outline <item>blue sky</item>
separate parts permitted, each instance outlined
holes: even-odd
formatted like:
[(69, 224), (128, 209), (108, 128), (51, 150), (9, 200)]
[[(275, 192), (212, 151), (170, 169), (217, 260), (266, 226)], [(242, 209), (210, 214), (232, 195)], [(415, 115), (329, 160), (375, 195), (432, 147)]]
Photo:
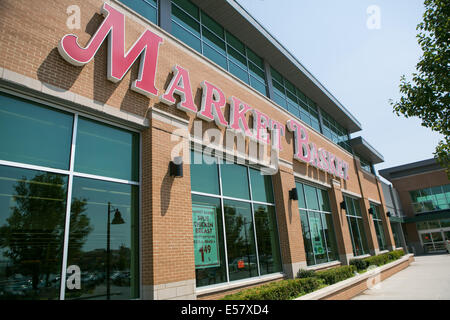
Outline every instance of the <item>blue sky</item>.
[[(385, 162), (377, 165), (376, 170), (431, 158), (438, 141), (443, 137), (422, 126), (418, 118), (404, 118), (394, 114), (388, 99), (397, 100), (400, 96), (399, 90), (400, 78), (403, 74), (410, 78), (422, 53), (416, 38), (416, 26), (422, 19), (424, 11), (423, 0), (340, 0), (237, 0), (251, 15), (307, 68), (362, 124), (363, 131), (352, 134), (352, 137), (362, 136), (377, 150), (384, 155)], [(367, 22), (375, 21), (373, 12), (367, 13), (367, 9), (372, 5), (379, 7), (379, 29), (368, 29)]]

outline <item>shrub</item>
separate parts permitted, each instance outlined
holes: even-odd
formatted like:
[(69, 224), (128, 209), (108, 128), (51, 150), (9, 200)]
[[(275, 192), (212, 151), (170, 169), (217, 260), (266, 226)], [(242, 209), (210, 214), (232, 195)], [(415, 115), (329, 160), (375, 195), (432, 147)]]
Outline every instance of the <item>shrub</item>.
[(308, 278), (288, 280), (284, 280), (267, 284), (254, 288), (247, 289), (237, 293), (225, 296), (222, 300), (288, 300), (293, 299), (316, 290), (324, 283), (321, 280), (313, 277), (314, 278)]
[(403, 249), (398, 249), (400, 250), (395, 250), (391, 252), (388, 253), (393, 257), (393, 260), (396, 260), (400, 258), (405, 255), (405, 253)]
[(379, 266), (398, 259), (404, 255), (404, 251), (400, 249), (383, 254), (362, 259), (352, 259), (349, 266), (342, 266), (326, 270), (316, 272), (312, 270), (299, 270), (297, 274), (297, 279), (274, 282), (257, 287), (243, 290), (243, 291), (225, 296), (222, 300), (289, 300), (314, 291), (325, 285), (331, 285), (340, 281), (353, 277), (356, 270), (363, 270), (371, 265), (375, 265)]
[(355, 266), (358, 271), (364, 270), (367, 269), (368, 265), (368, 263), (363, 259), (351, 259), (349, 264)]
[(364, 259), (366, 262), (368, 266), (373, 265), (379, 266), (387, 263), (389, 258), (387, 254), (379, 254), (381, 255), (372, 256)]
[(400, 258), (404, 255), (404, 252), (401, 248), (400, 250), (396, 250), (386, 253), (375, 256), (370, 257), (363, 259), (367, 264), (367, 267), (371, 265), (373, 265), (380, 266), (385, 264), (396, 260)]
[(315, 272), (314, 270), (310, 270), (300, 269), (297, 274), (296, 278), (306, 278), (313, 277), (315, 276)]
[(350, 266), (342, 266), (326, 270), (316, 272), (316, 276), (324, 281), (325, 284), (330, 285), (334, 284), (335, 283), (349, 278), (354, 276), (356, 269), (357, 268), (353, 265), (348, 265)]

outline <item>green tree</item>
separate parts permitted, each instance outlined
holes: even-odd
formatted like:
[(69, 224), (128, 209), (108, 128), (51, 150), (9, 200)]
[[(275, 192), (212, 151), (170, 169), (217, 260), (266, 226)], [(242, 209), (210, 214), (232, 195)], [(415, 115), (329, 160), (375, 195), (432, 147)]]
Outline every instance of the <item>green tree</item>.
[[(30, 297), (34, 298), (55, 297), (58, 291), (54, 290), (46, 294), (39, 294), (40, 288), (51, 288), (50, 276), (61, 274), (61, 260), (64, 242), (65, 211), (66, 203), (66, 184), (60, 175), (49, 173), (35, 175), (30, 181), (25, 176), (14, 185), (15, 193), (13, 196), (14, 206), (10, 208), (11, 214), (6, 220), (4, 225), (0, 227), (0, 247), (3, 256), (7, 258), (11, 264), (8, 273), (13, 274), (20, 274), (31, 277), (31, 288)], [(80, 250), (87, 236), (92, 229), (89, 225), (89, 219), (84, 213), (86, 204), (84, 200), (72, 199), (71, 240), (75, 251)]]
[(434, 153), (435, 157), (442, 166), (445, 168), (450, 179), (450, 167), (449, 108), (450, 100), (449, 96), (450, 78), (450, 49), (449, 45), (450, 33), (450, 0), (425, 0), (425, 11), (422, 22), (416, 28), (419, 32), (417, 36), (418, 42), (422, 49), (423, 54), (416, 66), (417, 72), (412, 74), (412, 81), (407, 81), (404, 74), (401, 78), (400, 91), (402, 95), (399, 101), (391, 103), (397, 116), (403, 114), (406, 118), (415, 116), (420, 117), (423, 126), (444, 135), (444, 139), (439, 142)]

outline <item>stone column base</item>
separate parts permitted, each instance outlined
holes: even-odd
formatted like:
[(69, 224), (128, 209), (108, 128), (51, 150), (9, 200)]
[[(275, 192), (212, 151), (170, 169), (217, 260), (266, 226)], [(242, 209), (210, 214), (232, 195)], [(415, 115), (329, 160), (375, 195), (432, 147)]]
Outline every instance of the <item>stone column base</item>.
[(194, 279), (181, 281), (163, 284), (155, 285), (144, 285), (143, 288), (142, 299), (145, 300), (196, 300), (195, 287), (196, 289), (196, 280)]
[(339, 258), (343, 266), (344, 265), (349, 265), (351, 259), (354, 257), (353, 253), (349, 254), (345, 254), (347, 255), (341, 254), (340, 253)]
[(294, 279), (300, 269), (306, 269), (307, 265), (306, 261), (302, 261), (304, 262), (300, 262), (288, 264), (283, 264), (283, 268), (284, 272), (289, 279)]

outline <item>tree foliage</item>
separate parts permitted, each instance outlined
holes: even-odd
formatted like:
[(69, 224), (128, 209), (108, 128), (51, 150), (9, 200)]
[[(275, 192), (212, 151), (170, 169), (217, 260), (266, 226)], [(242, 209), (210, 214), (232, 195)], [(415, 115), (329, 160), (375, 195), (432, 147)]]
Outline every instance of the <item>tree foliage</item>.
[(400, 91), (402, 95), (398, 102), (391, 102), (397, 115), (403, 114), (406, 118), (415, 116), (420, 118), (423, 126), (444, 135), (444, 139), (439, 142), (434, 154), (439, 163), (446, 169), (450, 178), (450, 164), (449, 109), (450, 99), (449, 95), (450, 79), (450, 49), (449, 45), (450, 33), (450, 0), (425, 0), (425, 11), (422, 22), (416, 28), (419, 32), (417, 36), (418, 42), (422, 49), (423, 54), (416, 66), (417, 72), (412, 74), (412, 82), (407, 81), (405, 76), (401, 77)]

